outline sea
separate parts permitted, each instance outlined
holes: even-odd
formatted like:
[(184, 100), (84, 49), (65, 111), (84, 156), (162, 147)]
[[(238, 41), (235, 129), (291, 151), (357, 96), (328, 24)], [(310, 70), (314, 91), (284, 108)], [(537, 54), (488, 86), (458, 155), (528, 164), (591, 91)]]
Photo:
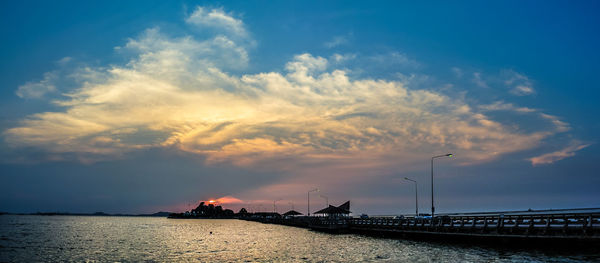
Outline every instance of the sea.
[(5, 215), (0, 215), (0, 262), (600, 262), (600, 254), (544, 250), (523, 250), (460, 244), (448, 244), (373, 237), (350, 234), (327, 234), (300, 228), (230, 219), (171, 219), (156, 217), (69, 216)]

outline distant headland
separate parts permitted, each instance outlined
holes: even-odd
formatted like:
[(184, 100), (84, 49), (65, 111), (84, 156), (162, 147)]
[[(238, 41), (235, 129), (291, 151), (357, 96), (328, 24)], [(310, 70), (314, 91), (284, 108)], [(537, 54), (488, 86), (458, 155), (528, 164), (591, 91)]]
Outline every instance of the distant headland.
[(238, 216), (248, 214), (245, 208), (240, 209), (240, 210), (237, 214), (233, 211), (229, 209), (223, 209), (223, 207), (218, 205), (210, 204), (206, 205), (205, 202), (201, 202), (196, 208), (190, 211), (186, 211), (182, 213), (172, 213), (167, 216), (170, 218), (201, 218), (224, 219), (230, 219), (240, 217)]

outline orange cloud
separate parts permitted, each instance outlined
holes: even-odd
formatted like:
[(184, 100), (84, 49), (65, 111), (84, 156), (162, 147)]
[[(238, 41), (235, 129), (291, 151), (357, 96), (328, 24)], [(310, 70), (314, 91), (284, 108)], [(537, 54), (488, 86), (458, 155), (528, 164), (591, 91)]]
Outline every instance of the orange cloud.
[(222, 205), (225, 204), (242, 204), (243, 202), (243, 200), (237, 198), (229, 195), (228, 196), (224, 196), (216, 199), (206, 200), (208, 201), (202, 201), (205, 202), (207, 204), (209, 203)]

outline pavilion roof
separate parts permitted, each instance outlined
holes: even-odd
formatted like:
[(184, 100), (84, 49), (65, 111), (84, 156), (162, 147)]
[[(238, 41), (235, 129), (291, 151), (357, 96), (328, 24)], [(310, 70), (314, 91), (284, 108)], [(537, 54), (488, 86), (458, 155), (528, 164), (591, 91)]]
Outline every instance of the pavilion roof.
[(348, 201), (338, 207), (330, 205), (326, 208), (320, 210), (314, 213), (315, 214), (349, 214), (352, 212), (350, 211), (349, 210), (350, 205), (349, 201)]
[(290, 216), (301, 215), (303, 214), (299, 212), (294, 210), (291, 210), (283, 214), (285, 216)]

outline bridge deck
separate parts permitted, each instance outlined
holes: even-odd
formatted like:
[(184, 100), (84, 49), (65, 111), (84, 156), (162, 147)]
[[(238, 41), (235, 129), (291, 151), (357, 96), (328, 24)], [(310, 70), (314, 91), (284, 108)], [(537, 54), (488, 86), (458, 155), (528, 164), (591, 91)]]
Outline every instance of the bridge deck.
[(558, 244), (562, 246), (600, 245), (600, 210), (581, 212), (524, 213), (500, 213), (443, 215), (433, 219), (427, 218), (405, 217), (406, 218), (375, 217), (364, 219), (348, 217), (304, 217), (283, 219), (255, 220), (260, 222), (281, 224), (309, 228), (319, 231), (339, 233), (358, 233), (370, 235), (395, 236), (406, 238), (429, 239), (441, 241), (459, 240), (497, 243), (524, 243), (533, 245)]

